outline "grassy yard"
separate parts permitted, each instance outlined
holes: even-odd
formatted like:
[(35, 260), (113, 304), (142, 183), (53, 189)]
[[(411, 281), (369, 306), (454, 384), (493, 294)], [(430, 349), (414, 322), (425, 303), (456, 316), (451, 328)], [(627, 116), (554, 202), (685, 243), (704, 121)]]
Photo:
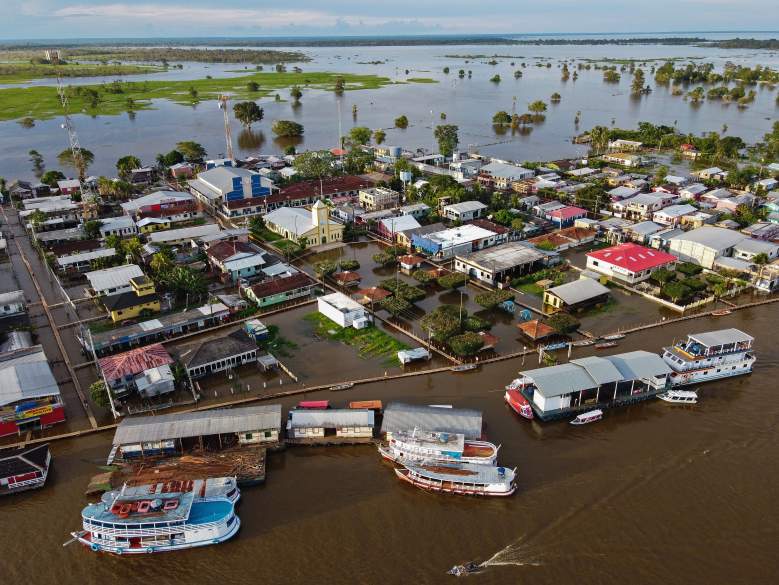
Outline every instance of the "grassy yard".
[(385, 358), (385, 363), (398, 364), (396, 353), (399, 351), (410, 347), (401, 342), (382, 330), (374, 326), (359, 330), (352, 328), (342, 328), (320, 313), (310, 313), (303, 318), (314, 325), (316, 334), (320, 337), (342, 342), (357, 348), (361, 358)]
[[(277, 91), (294, 86), (333, 91), (337, 79), (342, 78), (346, 85), (346, 90), (373, 89), (392, 83), (388, 78), (374, 75), (320, 72), (255, 72), (240, 77), (185, 80), (153, 80), (138, 82), (118, 82), (122, 93), (106, 93), (99, 84), (79, 86), (99, 91), (100, 99), (95, 107), (84, 96), (71, 93), (70, 98), (71, 111), (85, 113), (89, 115), (117, 115), (132, 110), (152, 109), (154, 99), (166, 99), (182, 105), (192, 105), (202, 101), (215, 100), (221, 93), (230, 93), (234, 100), (259, 99)], [(56, 88), (36, 86), (27, 88), (12, 88), (0, 89), (0, 122), (28, 117), (40, 120), (52, 118), (61, 115), (61, 108)], [(256, 82), (259, 86), (259, 91), (250, 91), (246, 85), (250, 82)]]

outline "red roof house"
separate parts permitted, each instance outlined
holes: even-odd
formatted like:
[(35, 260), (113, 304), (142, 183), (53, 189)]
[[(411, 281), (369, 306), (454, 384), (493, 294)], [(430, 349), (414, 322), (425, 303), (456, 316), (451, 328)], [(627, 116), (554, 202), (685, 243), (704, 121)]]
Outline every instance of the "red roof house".
[(552, 211), (548, 214), (547, 218), (560, 227), (565, 227), (572, 224), (577, 219), (586, 217), (587, 211), (579, 207), (567, 206)]
[(640, 282), (649, 278), (652, 272), (660, 268), (670, 268), (679, 260), (671, 254), (655, 249), (649, 248), (633, 243), (625, 243), (588, 253), (586, 267), (617, 280), (631, 284)]
[(172, 364), (173, 360), (162, 344), (157, 344), (136, 348), (126, 352), (102, 358), (98, 361), (100, 368), (109, 386), (123, 385), (147, 370), (166, 365)]

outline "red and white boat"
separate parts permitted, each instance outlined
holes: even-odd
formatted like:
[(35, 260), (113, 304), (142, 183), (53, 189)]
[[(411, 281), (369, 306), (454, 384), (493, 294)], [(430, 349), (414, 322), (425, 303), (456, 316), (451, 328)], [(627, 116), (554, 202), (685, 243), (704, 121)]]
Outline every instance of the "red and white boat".
[(434, 492), (446, 493), (458, 495), (497, 496), (510, 496), (517, 490), (515, 481), (516, 469), (512, 469), (496, 466), (477, 465), (464, 463), (456, 464), (437, 464), (407, 465), (395, 469), (397, 476), (401, 479), (419, 488)]
[(510, 383), (506, 388), (504, 396), (505, 401), (514, 412), (523, 417), (529, 419), (534, 419), (533, 411), (529, 401), (522, 394), (520, 390), (525, 384), (531, 382), (526, 378), (517, 378)]
[(486, 441), (466, 439), (463, 434), (427, 431), (421, 431), (416, 429), (412, 432), (395, 432), (386, 444), (379, 445), (378, 449), (383, 458), (393, 462), (401, 464), (410, 463), (415, 464), (440, 462), (447, 463), (470, 463), (480, 465), (495, 465), (499, 447)]

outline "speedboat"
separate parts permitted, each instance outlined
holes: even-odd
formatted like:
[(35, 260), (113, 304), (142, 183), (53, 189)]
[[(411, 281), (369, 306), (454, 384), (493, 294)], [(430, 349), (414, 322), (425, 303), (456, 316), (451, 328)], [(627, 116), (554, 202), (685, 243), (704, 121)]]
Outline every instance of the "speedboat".
[(666, 402), (680, 404), (697, 404), (698, 396), (695, 391), (673, 390), (668, 391), (657, 395), (658, 398)]
[(529, 401), (523, 396), (518, 388), (513, 386), (513, 381), (506, 389), (504, 397), (505, 401), (514, 412), (527, 419), (533, 419), (533, 411)]
[(457, 577), (479, 572), (483, 566), (479, 563), (473, 562), (469, 562), (461, 565), (456, 565), (449, 570), (446, 574), (452, 575)]
[(601, 420), (603, 416), (603, 412), (599, 408), (579, 415), (569, 423), (575, 425), (582, 425), (587, 424)]

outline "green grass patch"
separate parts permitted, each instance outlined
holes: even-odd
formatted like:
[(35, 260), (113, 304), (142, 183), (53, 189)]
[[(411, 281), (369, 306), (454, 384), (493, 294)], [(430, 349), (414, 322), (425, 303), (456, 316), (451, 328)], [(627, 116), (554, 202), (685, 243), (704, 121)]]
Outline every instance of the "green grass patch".
[(420, 77), (412, 77), (414, 78), (409, 78), (406, 80), (408, 83), (412, 83), (429, 84), (438, 83), (438, 81), (434, 79), (430, 78)]
[(263, 346), (266, 350), (272, 352), (275, 356), (288, 357), (292, 356), (291, 351), (299, 348), (296, 343), (281, 336), (279, 332), (279, 327), (275, 325), (268, 325), (269, 337), (261, 342)]
[(109, 320), (100, 321), (92, 322), (88, 325), (90, 332), (94, 334), (100, 333), (112, 330), (115, 326), (114, 323)]
[(282, 236), (273, 232), (266, 227), (258, 228), (254, 227), (251, 231), (251, 235), (262, 240), (266, 242), (274, 242), (282, 239)]
[(290, 253), (297, 252), (300, 248), (299, 244), (286, 239), (282, 239), (273, 241), (273, 245), (280, 250), (285, 253)]
[(365, 329), (343, 328), (338, 325), (320, 313), (310, 313), (303, 318), (314, 325), (316, 336), (342, 342), (358, 349), (359, 356), (364, 359), (377, 358), (385, 358), (385, 363), (395, 365), (399, 364), (396, 353), (410, 347), (373, 325)]
[[(143, 74), (160, 72), (166, 70), (162, 67), (146, 65), (127, 65), (123, 64), (117, 65), (67, 63), (59, 67), (62, 77), (109, 77), (136, 74)], [(15, 63), (0, 63), (0, 83), (6, 84), (15, 83), (23, 83), (38, 79), (50, 77), (56, 77), (58, 68), (51, 64), (37, 64), (19, 62)]]
[[(251, 99), (256, 100), (282, 89), (294, 86), (334, 91), (336, 79), (342, 78), (345, 82), (345, 90), (376, 89), (391, 83), (389, 78), (372, 75), (320, 72), (255, 72), (240, 77), (185, 80), (122, 81), (115, 85), (121, 88), (121, 93), (107, 93), (101, 84), (79, 86), (99, 92), (99, 102), (94, 106), (82, 95), (77, 95), (71, 90), (69, 97), (71, 113), (84, 113), (88, 115), (117, 115), (131, 110), (135, 111), (153, 108), (153, 100), (164, 99), (183, 105), (193, 105), (203, 101), (214, 100), (224, 93), (229, 93), (235, 101)], [(56, 87), (37, 87), (0, 89), (0, 121), (12, 120), (29, 117), (39, 120), (52, 118), (61, 115), (62, 111)], [(259, 91), (249, 91), (247, 85), (250, 81), (259, 84)], [(191, 90), (197, 93), (194, 98)]]

